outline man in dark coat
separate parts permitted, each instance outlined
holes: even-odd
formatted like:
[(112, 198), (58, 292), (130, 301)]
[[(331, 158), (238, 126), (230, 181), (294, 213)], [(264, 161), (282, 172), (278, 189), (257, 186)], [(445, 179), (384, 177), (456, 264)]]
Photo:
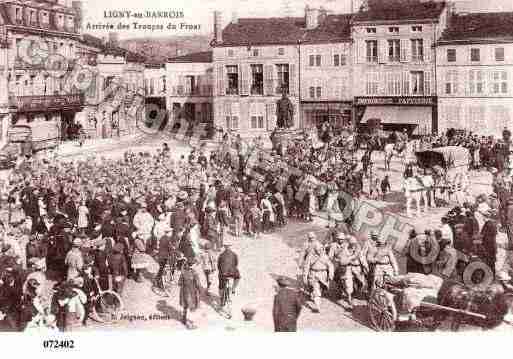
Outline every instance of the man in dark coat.
[[(231, 291), (231, 294), (234, 295), (240, 278), (240, 273), (238, 267), (238, 257), (236, 253), (232, 251), (231, 247), (231, 243), (227, 241), (224, 243), (225, 249), (219, 256), (217, 266), (218, 266), (219, 286), (220, 297), (223, 299), (224, 298), (224, 291), (230, 279), (233, 279), (233, 283)], [(227, 303), (223, 303), (223, 300), (221, 302), (221, 308), (224, 308)], [(231, 316), (229, 312), (229, 316)]]
[(279, 287), (278, 291), (274, 298), (273, 309), (273, 316), (275, 332), (293, 332), (297, 331), (297, 320), (301, 312), (302, 306), (299, 293), (290, 287), (292, 287), (290, 281), (286, 278), (281, 277), (277, 280)]

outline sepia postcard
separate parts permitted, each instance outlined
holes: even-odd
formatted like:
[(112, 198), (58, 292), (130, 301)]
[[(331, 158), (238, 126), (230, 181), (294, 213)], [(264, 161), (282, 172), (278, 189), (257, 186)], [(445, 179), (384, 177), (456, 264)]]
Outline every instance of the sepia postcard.
[(513, 5), (510, 0), (232, 0), (147, 1), (123, 0), (0, 0), (0, 344), (13, 333), (39, 339), (39, 348), (47, 352), (75, 350), (81, 335), (148, 333), (230, 333), (258, 335), (277, 332), (322, 333), (352, 332), (363, 336), (378, 332), (501, 332), (513, 330)]

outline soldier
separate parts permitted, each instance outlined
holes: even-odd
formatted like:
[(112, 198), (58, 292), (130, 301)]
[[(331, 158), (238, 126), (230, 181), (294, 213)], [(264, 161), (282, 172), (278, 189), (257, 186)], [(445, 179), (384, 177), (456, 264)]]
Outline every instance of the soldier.
[(282, 92), (282, 97), (277, 103), (277, 128), (289, 128), (293, 126), (294, 106), (290, 100), (287, 96), (287, 93), (284, 89)]
[(333, 279), (334, 273), (333, 265), (325, 253), (321, 244), (318, 242), (313, 245), (313, 250), (307, 255), (303, 271), (303, 282), (308, 284), (310, 290), (311, 288), (311, 297), (314, 304), (313, 310), (316, 314), (320, 312), (320, 299), (322, 295), (322, 289), (329, 289), (329, 281)]

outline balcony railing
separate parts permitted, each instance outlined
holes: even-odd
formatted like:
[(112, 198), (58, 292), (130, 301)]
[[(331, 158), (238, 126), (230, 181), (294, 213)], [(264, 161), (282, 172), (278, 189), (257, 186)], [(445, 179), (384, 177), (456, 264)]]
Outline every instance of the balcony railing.
[(412, 55), (412, 61), (417, 62), (423, 62), (424, 60), (424, 56), (422, 55)]
[(396, 55), (392, 55), (394, 56), (389, 56), (388, 58), (389, 62), (399, 62), (400, 60), (400, 56)]
[(376, 56), (367, 56), (367, 63), (377, 63), (378, 61), (378, 57)]

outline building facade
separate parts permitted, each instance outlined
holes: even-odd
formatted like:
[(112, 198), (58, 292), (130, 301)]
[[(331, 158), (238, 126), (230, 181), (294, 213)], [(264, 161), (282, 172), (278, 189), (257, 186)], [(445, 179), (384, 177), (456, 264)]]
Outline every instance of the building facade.
[(1, 75), (3, 79), (0, 83), (7, 87), (0, 90), (7, 93), (11, 106), (8, 112), (3, 110), (0, 141), (5, 142), (6, 129), (13, 124), (27, 125), (40, 128), (39, 134), (46, 132), (44, 136), (56, 141), (68, 138), (75, 114), (83, 108), (83, 96), (70, 83), (67, 71), (77, 56), (77, 47), (80, 37), (80, 26), (78, 14), (80, 13), (80, 2), (74, 2), (72, 7), (67, 6), (61, 0), (33, 1), (4, 0), (0, 2), (0, 33), (2, 45), (0, 52)]
[(353, 88), (356, 124), (364, 127), (369, 119), (380, 119), (384, 130), (407, 129), (410, 134), (424, 134), (438, 131), (436, 88), (435, 59), (434, 45), (446, 27), (448, 10), (445, 2), (412, 2), (407, 6), (397, 7), (391, 6), (384, 8), (363, 10), (355, 14), (352, 23), (352, 35), (354, 51)]
[(165, 105), (169, 112), (169, 123), (173, 124), (180, 123), (184, 121), (194, 124), (212, 128), (214, 126), (213, 105), (214, 77), (213, 70), (212, 51), (200, 52), (172, 58), (166, 62), (163, 76), (158, 75), (153, 81), (149, 80), (150, 92), (150, 97), (152, 87), (161, 84), (166, 87), (163, 89), (157, 87), (157, 91), (164, 93), (165, 101)]
[(316, 17), (320, 23), (310, 25), (311, 29), (303, 39), (300, 49), (301, 56), (299, 81), (301, 90), (300, 97), (301, 110), (298, 127), (303, 128), (318, 128), (324, 121), (329, 121), (338, 127), (351, 124), (352, 116), (352, 106), (353, 102), (352, 85), (353, 54), (350, 36), (350, 23), (351, 15), (323, 15), (322, 10), (307, 8), (305, 11), (306, 17)]
[[(283, 92), (287, 94), (294, 107), (294, 127), (299, 125), (299, 30), (296, 24), (297, 18), (268, 18), (264, 19), (234, 19), (222, 32), (217, 24), (213, 43), (214, 105), (214, 126), (236, 131), (243, 136), (252, 136), (261, 135), (273, 130), (277, 126), (276, 105)], [(215, 23), (219, 24), (219, 13), (215, 14)]]
[(479, 134), (501, 136), (502, 130), (506, 127), (511, 128), (513, 111), (513, 29), (507, 25), (513, 23), (513, 13), (477, 13), (462, 15), (453, 15), (450, 25), (437, 44), (437, 69), (439, 114), (440, 130), (444, 131), (449, 128), (469, 130)]

